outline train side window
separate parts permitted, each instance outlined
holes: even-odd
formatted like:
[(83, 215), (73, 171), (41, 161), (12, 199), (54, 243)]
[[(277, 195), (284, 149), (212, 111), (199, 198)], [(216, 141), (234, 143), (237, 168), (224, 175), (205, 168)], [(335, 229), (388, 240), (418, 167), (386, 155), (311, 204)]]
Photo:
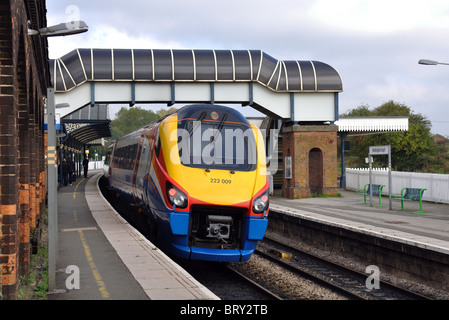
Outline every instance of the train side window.
[(111, 164), (110, 163), (111, 152), (109, 151), (106, 156), (105, 163), (107, 165)]

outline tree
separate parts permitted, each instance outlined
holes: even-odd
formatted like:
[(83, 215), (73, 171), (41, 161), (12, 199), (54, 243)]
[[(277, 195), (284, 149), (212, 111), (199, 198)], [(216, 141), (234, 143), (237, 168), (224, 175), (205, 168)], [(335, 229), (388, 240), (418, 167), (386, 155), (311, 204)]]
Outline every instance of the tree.
[(112, 139), (114, 140), (119, 138), (156, 120), (160, 118), (160, 116), (150, 110), (146, 110), (138, 107), (127, 108), (123, 107), (117, 112), (116, 119), (112, 120), (111, 123)]
[(171, 108), (167, 110), (168, 109), (161, 109), (157, 111), (156, 110), (156, 114), (160, 117), (162, 117), (177, 111), (178, 109), (174, 107), (171, 107)]
[[(401, 171), (423, 171), (431, 164), (432, 158), (435, 154), (437, 149), (431, 133), (431, 122), (424, 116), (420, 114), (414, 114), (411, 109), (403, 104), (400, 104), (390, 100), (371, 111), (367, 106), (361, 106), (345, 114), (345, 116), (409, 116), (409, 131), (394, 132), (354, 137), (350, 139), (351, 143), (351, 149), (348, 161), (348, 166), (360, 167), (365, 165), (365, 157), (367, 157), (369, 150), (369, 146), (382, 145), (391, 145), (392, 161), (393, 169)], [(375, 163), (380, 167), (387, 167), (387, 156), (375, 156)]]

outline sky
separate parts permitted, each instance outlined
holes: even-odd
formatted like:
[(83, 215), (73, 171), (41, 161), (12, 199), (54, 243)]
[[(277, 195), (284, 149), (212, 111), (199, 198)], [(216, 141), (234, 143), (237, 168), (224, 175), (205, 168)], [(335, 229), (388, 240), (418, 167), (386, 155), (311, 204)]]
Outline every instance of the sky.
[[(260, 0), (153, 0), (149, 1), (141, 0), (47, 0), (47, 25), (80, 20), (85, 21), (89, 27), (89, 32), (71, 36), (48, 38), (50, 59), (58, 58), (76, 48), (212, 49), (261, 50), (279, 60), (317, 60), (329, 64), (339, 72), (343, 83), (343, 92), (339, 94), (340, 114), (363, 105), (373, 109), (390, 100), (406, 105), (416, 114), (422, 114), (432, 122), (432, 132), (449, 138), (449, 65), (426, 66), (418, 64), (419, 59), (427, 59), (449, 63), (449, 0), (278, 0), (274, 1)], [(165, 106), (156, 106), (157, 110)]]

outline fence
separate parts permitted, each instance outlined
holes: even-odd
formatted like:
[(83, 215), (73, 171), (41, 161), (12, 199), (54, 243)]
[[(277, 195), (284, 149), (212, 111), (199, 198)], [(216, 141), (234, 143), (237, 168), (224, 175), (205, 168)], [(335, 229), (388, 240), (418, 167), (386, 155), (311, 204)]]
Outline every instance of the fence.
[(91, 170), (99, 169), (103, 169), (104, 161), (89, 161), (88, 169)]
[[(392, 171), (392, 193), (400, 193), (402, 188), (406, 187), (421, 188), (427, 188), (423, 195), (423, 200), (435, 202), (449, 203), (449, 175), (445, 174), (416, 173), (410, 172), (406, 172)], [(365, 184), (369, 183), (369, 169), (358, 169), (346, 168), (346, 189), (351, 190), (362, 189)], [(372, 174), (372, 184), (386, 184), (382, 191), (383, 195), (389, 195), (388, 174), (388, 169), (373, 169)]]

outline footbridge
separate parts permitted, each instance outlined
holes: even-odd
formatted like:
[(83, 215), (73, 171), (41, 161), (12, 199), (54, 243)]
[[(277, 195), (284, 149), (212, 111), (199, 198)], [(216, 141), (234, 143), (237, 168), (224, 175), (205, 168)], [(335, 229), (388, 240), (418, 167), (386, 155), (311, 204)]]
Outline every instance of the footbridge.
[[(288, 166), (283, 175), (283, 187), (285, 196), (291, 198), (309, 196), (313, 193), (335, 194), (337, 184), (337, 145), (338, 95), (343, 89), (340, 75), (333, 67), (320, 61), (278, 60), (260, 50), (218, 50), (122, 49), (76, 49), (58, 59), (50, 60), (50, 71), (53, 87), (50, 95), (56, 108), (55, 113), (65, 120), (84, 107), (114, 103), (134, 105), (160, 103), (168, 105), (198, 103), (223, 104), (239, 104), (252, 107), (268, 116), (284, 123), (283, 132), (282, 153)], [(109, 128), (109, 122), (102, 122), (93, 127), (93, 123), (67, 135), (62, 142), (70, 150), (80, 151), (83, 145), (101, 137)]]
[(338, 93), (342, 91), (342, 81), (337, 71), (326, 63), (315, 61), (286, 61), (278, 60), (259, 50), (190, 50), (136, 49), (76, 49), (58, 59), (50, 61), (51, 74), (55, 95), (55, 104), (63, 106), (55, 111), (62, 118), (87, 105), (114, 103), (138, 104), (163, 103), (169, 105), (177, 103), (212, 103), (248, 105), (269, 116), (294, 122), (333, 122), (338, 120)]

